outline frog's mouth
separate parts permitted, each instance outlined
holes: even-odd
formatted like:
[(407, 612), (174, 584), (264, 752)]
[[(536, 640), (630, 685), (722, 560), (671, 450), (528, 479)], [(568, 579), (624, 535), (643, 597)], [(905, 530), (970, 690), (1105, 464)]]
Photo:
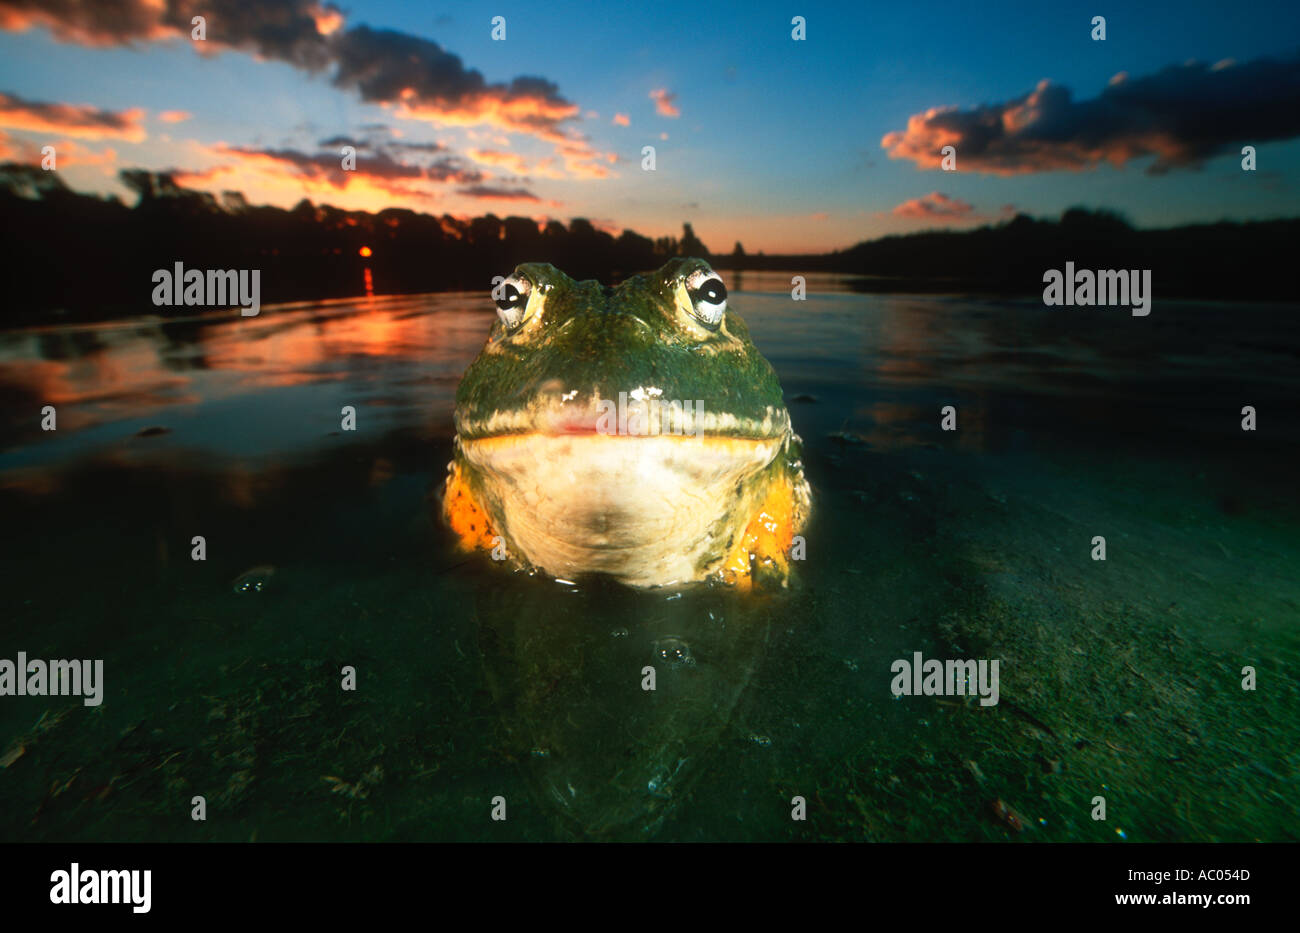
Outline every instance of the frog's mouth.
[(526, 480), (540, 489), (556, 490), (568, 485), (565, 478), (576, 478), (588, 483), (624, 485), (639, 479), (653, 481), (656, 476), (669, 478), (684, 487), (702, 489), (761, 470), (775, 459), (783, 443), (784, 437), (739, 437), (720, 435), (687, 436), (663, 434), (648, 436), (608, 435), (580, 423), (554, 433), (531, 432), (460, 440), (460, 449), (467, 460), (481, 472), (516, 482)]
[(743, 415), (709, 409), (703, 399), (667, 400), (638, 388), (607, 399), (595, 394), (579, 399), (566, 396), (541, 395), (522, 408), (493, 411), (484, 417), (475, 417), (457, 411), (458, 436), (463, 440), (491, 440), (520, 435), (542, 437), (584, 435), (604, 435), (610, 438), (687, 437), (725, 441), (734, 439), (753, 440), (783, 440), (790, 430), (790, 418), (784, 407), (770, 405)]

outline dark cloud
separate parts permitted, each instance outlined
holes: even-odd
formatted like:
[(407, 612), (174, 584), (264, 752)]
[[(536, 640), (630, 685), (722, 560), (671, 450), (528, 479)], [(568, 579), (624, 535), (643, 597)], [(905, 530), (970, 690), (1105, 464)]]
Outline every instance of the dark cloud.
[(1006, 175), (1053, 170), (1083, 170), (1107, 161), (1118, 166), (1138, 157), (1156, 156), (1148, 171), (1156, 174), (1180, 167), (1197, 167), (1209, 158), (1253, 144), (1300, 137), (1300, 54), (1279, 60), (1261, 59), (1241, 64), (1226, 61), (1212, 66), (1197, 61), (1169, 67), (1137, 80), (1118, 74), (1097, 98), (1076, 102), (1068, 88), (1044, 80), (1030, 93), (1001, 104), (984, 105), (973, 109), (937, 108), (909, 118), (907, 129), (886, 134), (881, 143), (891, 158), (910, 159), (923, 168), (940, 168), (943, 145), (956, 146), (958, 169)]
[(349, 30), (339, 43), (336, 58), (338, 69), (333, 79), (338, 86), (357, 90), (364, 101), (387, 102), (400, 100), (409, 88), (422, 100), (442, 100), (452, 102), (484, 92), (488, 85), (481, 73), (465, 68), (459, 56), (448, 52), (432, 41), (392, 30), (378, 30), (362, 25)]
[(304, 0), (104, 0), (3, 0), (0, 4), (0, 29), (19, 30), (41, 25), (49, 28), (60, 40), (92, 45), (115, 45), (192, 35), (194, 16), (204, 16), (207, 42), (216, 45), (237, 48), (315, 71), (325, 67), (333, 61), (329, 35), (343, 23), (343, 14), (335, 5)]
[(437, 142), (409, 142), (392, 139), (377, 141), (369, 139), (359, 139), (345, 135), (336, 135), (320, 141), (318, 145), (324, 149), (336, 150), (344, 146), (351, 146), (359, 152), (366, 151), (376, 151), (390, 154), (395, 153), (432, 154), (447, 151), (447, 146)]
[(473, 184), (484, 180), (484, 175), (479, 171), (469, 167), (459, 158), (449, 156), (434, 162), (426, 168), (426, 177), (433, 181), (463, 184)]
[(341, 135), (337, 135), (320, 141), (318, 145), (322, 148), (329, 149), (336, 149), (345, 146), (350, 146), (358, 150), (367, 150), (371, 148), (371, 144), (367, 141), (357, 140), (347, 136)]
[(446, 151), (447, 147), (439, 142), (407, 142), (399, 140), (393, 140), (384, 144), (384, 148), (393, 150), (417, 153), (434, 153)]
[(454, 157), (447, 157), (427, 166), (401, 162), (381, 150), (369, 156), (357, 156), (355, 170), (343, 170), (340, 156), (332, 152), (306, 153), (298, 150), (224, 146), (215, 148), (216, 154), (247, 164), (273, 164), (290, 169), (298, 175), (309, 179), (326, 181), (338, 188), (345, 188), (353, 178), (363, 178), (385, 182), (426, 180), (440, 183), (473, 184), (483, 180), (482, 174)]
[(63, 134), (88, 139), (119, 139), (132, 142), (140, 142), (147, 136), (141, 124), (145, 113), (139, 109), (115, 112), (84, 105), (30, 101), (17, 96), (0, 92), (0, 126), (32, 132)]
[[(341, 187), (352, 172), (343, 170), (340, 157), (332, 153), (308, 154), (294, 149), (257, 149), (249, 147), (224, 147), (222, 151), (233, 155), (260, 157), (292, 166), (305, 176), (329, 179)], [(401, 164), (382, 153), (367, 158), (357, 157), (355, 172), (365, 176), (388, 179), (414, 179), (423, 177), (424, 171), (418, 166)]]
[(476, 185), (458, 189), (458, 193), (472, 198), (539, 202), (541, 199), (531, 192), (522, 188), (508, 188), (483, 185)]
[(0, 5), (0, 29), (18, 31), (38, 26), (48, 27), (59, 40), (91, 45), (117, 45), (145, 39), (157, 39), (171, 36), (175, 31), (161, 21), (163, 12), (154, 5), (136, 0), (98, 3), (75, 0), (4, 0)]
[(578, 115), (578, 107), (564, 98), (553, 83), (537, 77), (519, 77), (507, 84), (487, 82), (482, 74), (431, 40), (398, 31), (359, 26), (344, 29), (344, 15), (336, 5), (305, 0), (114, 0), (100, 3), (71, 0), (0, 0), (0, 28), (10, 30), (46, 26), (61, 40), (93, 45), (118, 45), (190, 35), (193, 16), (205, 16), (207, 42), (214, 47), (236, 48), (314, 72), (333, 67), (333, 84), (357, 92), (366, 102), (399, 105), (403, 116), (450, 123), (487, 124), (556, 141), (577, 141), (565, 123)]

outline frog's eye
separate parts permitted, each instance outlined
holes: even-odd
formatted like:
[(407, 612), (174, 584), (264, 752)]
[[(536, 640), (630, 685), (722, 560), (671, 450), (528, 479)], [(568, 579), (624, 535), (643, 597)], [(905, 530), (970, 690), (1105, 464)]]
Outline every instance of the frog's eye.
[(497, 307), (499, 316), (505, 327), (509, 330), (517, 329), (523, 321), (528, 304), (528, 299), (532, 286), (528, 281), (516, 275), (512, 275), (502, 281), (493, 288), (492, 295)]
[(700, 321), (711, 328), (716, 328), (721, 321), (726, 309), (727, 290), (721, 278), (713, 270), (702, 269), (690, 274), (685, 283), (693, 312)]

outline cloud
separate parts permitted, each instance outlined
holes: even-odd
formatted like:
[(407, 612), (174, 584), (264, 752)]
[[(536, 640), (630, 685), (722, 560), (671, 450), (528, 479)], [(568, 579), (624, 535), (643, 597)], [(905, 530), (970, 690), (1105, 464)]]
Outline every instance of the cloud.
[(81, 145), (71, 140), (63, 140), (54, 143), (58, 165), (60, 169), (72, 166), (102, 166), (115, 171), (117, 164), (117, 152), (112, 148), (97, 150)]
[(425, 177), (432, 181), (462, 184), (482, 181), (484, 177), (482, 173), (463, 164), (462, 160), (453, 156), (448, 156), (434, 162), (425, 169)]
[(358, 152), (375, 152), (391, 156), (395, 153), (432, 154), (447, 151), (447, 147), (440, 142), (408, 142), (398, 139), (375, 140), (370, 138), (360, 139), (344, 134), (338, 134), (322, 140), (318, 143), (319, 148), (337, 152), (344, 146), (350, 146)]
[(39, 147), (29, 141), (16, 138), (0, 131), (0, 162), (39, 163), (40, 159)]
[(310, 154), (291, 149), (260, 149), (219, 145), (212, 148), (217, 154), (250, 165), (272, 165), (288, 167), (305, 177), (329, 180), (335, 187), (346, 187), (349, 179), (360, 174), (367, 177), (413, 179), (423, 177), (424, 171), (420, 166), (397, 163), (386, 155), (377, 155), (367, 158), (358, 157), (355, 172), (342, 170), (341, 158), (332, 153)]
[(955, 218), (971, 214), (973, 207), (968, 203), (936, 191), (923, 196), (906, 201), (896, 206), (892, 212), (895, 216), (914, 218)]
[(416, 153), (434, 153), (446, 151), (447, 147), (443, 144), (438, 142), (408, 142), (396, 140), (383, 143), (381, 148), (398, 151)]
[(519, 175), (528, 175), (528, 168), (526, 160), (520, 154), (495, 150), (479, 150), (475, 149), (467, 151), (466, 155), (471, 159), (481, 164), (502, 168)]
[(99, 109), (92, 106), (29, 101), (0, 91), (0, 126), (23, 131), (60, 134), (85, 139), (116, 139), (136, 143), (141, 142), (147, 137), (143, 125), (144, 111), (138, 108), (117, 112)]
[(331, 44), (336, 68), (332, 83), (343, 89), (355, 90), (364, 102), (393, 105), (396, 117), (454, 125), (491, 125), (507, 131), (553, 140), (565, 138), (565, 122), (577, 117), (580, 107), (561, 96), (555, 84), (539, 77), (517, 77), (507, 84), (489, 84), (478, 71), (465, 68), (460, 58), (429, 40), (396, 31), (357, 26), (339, 35)]
[(192, 119), (193, 115), (187, 111), (177, 110), (169, 110), (160, 112), (157, 116), (158, 120), (162, 122), (171, 124), (183, 122)]
[(196, 14), (206, 17), (206, 46), (235, 48), (311, 70), (321, 70), (333, 60), (331, 43), (343, 24), (343, 12), (335, 6), (307, 0), (281, 0), (265, 3), (252, 3), (247, 0), (117, 0), (113, 2), (86, 2), (82, 0), (1, 0), (0, 5), (0, 28), (16, 31), (45, 26), (61, 41), (103, 47), (169, 39), (179, 36), (189, 39), (193, 28), (191, 21)]
[(219, 145), (212, 149), (219, 156), (232, 157), (247, 164), (262, 165), (272, 164), (290, 168), (301, 176), (328, 181), (337, 188), (346, 187), (352, 179), (360, 177), (391, 180), (427, 180), (460, 184), (480, 182), (483, 178), (481, 173), (464, 165), (462, 161), (453, 157), (445, 157), (425, 166), (398, 161), (385, 151), (377, 151), (368, 156), (357, 156), (355, 170), (344, 170), (341, 165), (341, 158), (332, 152), (310, 154), (291, 149), (260, 149)]
[(680, 109), (674, 105), (678, 95), (669, 92), (665, 89), (657, 89), (650, 92), (650, 98), (655, 101), (656, 112), (662, 116), (673, 118), (680, 117)]
[(442, 192), (440, 186), (476, 184), (484, 180), (483, 174), (455, 157), (445, 156), (425, 165), (399, 161), (386, 151), (376, 151), (367, 156), (358, 155), (355, 170), (343, 170), (339, 156), (331, 151), (308, 153), (293, 149), (260, 149), (219, 144), (201, 148), (202, 154), (221, 161), (216, 166), (201, 170), (172, 169), (170, 173), (176, 183), (183, 186), (210, 188), (228, 185), (254, 189), (273, 199), (286, 200), (303, 198), (336, 201), (344, 195), (344, 202), (375, 210), (403, 202), (436, 200)]
[(1279, 60), (1261, 59), (1241, 64), (1226, 60), (1210, 65), (1192, 61), (1135, 79), (1121, 71), (1095, 98), (1076, 102), (1067, 88), (1044, 79), (1032, 92), (1006, 102), (964, 110), (954, 107), (935, 108), (909, 117), (906, 129), (885, 134), (881, 144), (891, 158), (912, 160), (920, 168), (940, 168), (942, 146), (955, 145), (959, 169), (998, 175), (1012, 175), (1055, 170), (1081, 171), (1108, 162), (1117, 166), (1138, 158), (1155, 156), (1147, 171), (1156, 175), (1177, 168), (1199, 167), (1206, 159), (1237, 149), (1243, 143), (1257, 144), (1300, 136), (1300, 54)]
[[(110, 176), (116, 170), (117, 154), (111, 147), (97, 150), (83, 145), (71, 139), (63, 139), (46, 143), (54, 148), (57, 169), (61, 170), (70, 167), (102, 166)], [(9, 135), (0, 130), (0, 162), (13, 162), (40, 166), (44, 159), (41, 146)]]
[(612, 119), (613, 125), (626, 126), (630, 125), (630, 120), (628, 115), (620, 113), (616, 113)]
[(94, 46), (120, 45), (137, 40), (155, 40), (169, 38), (175, 34), (175, 28), (162, 21), (158, 4), (131, 1), (109, 4), (83, 3), (72, 0), (6, 0), (0, 4), (0, 28), (9, 31), (22, 31), (35, 27), (46, 27), (61, 41)]
[(346, 28), (342, 10), (332, 4), (301, 0), (255, 4), (239, 0), (118, 0), (112, 3), (84, 3), (77, 0), (0, 0), (0, 29), (15, 31), (45, 26), (61, 41), (108, 47), (191, 35), (191, 16), (202, 13), (207, 19), (207, 45), (213, 48), (234, 48), (315, 73), (328, 71), (335, 87), (356, 93), (364, 102), (390, 107), (396, 117), (446, 125), (485, 125), (559, 144), (580, 145), (586, 142), (569, 124), (580, 114), (578, 105), (566, 99), (552, 82), (537, 76), (520, 76), (507, 83), (489, 83), (479, 71), (467, 68), (459, 57), (432, 41), (407, 33), (362, 25)]
[(359, 151), (369, 150), (373, 148), (371, 143), (366, 140), (358, 140), (352, 137), (340, 134), (322, 140), (317, 144), (323, 149), (331, 149), (336, 150), (348, 145)]
[(489, 199), (517, 201), (539, 202), (541, 199), (531, 192), (522, 188), (515, 188), (495, 187), (483, 185), (477, 185), (459, 189), (458, 193), (465, 196), (480, 199)]

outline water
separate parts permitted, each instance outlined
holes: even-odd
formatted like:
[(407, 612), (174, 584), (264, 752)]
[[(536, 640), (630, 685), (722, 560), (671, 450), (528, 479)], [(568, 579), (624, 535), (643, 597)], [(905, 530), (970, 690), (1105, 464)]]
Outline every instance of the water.
[[(796, 588), (789, 596), (743, 601), (728, 593), (632, 594), (615, 587), (511, 578), (454, 552), (433, 500), (449, 459), (455, 383), (483, 343), (493, 310), (484, 296), (453, 294), (283, 306), (247, 320), (218, 315), (0, 333), (0, 510), (5, 522), (0, 658), (103, 658), (106, 702), (91, 708), (72, 698), (0, 697), (0, 838), (34, 840), (536, 840), (586, 837), (673, 840), (1297, 840), (1300, 796), (1300, 503), (1296, 488), (1300, 330), (1292, 307), (1164, 302), (1148, 318), (998, 299), (855, 293), (847, 280), (812, 277), (807, 302), (790, 302), (787, 275), (732, 276), (733, 305), (781, 376), (815, 494), (815, 514)], [(890, 695), (892, 662), (922, 655), (1001, 659), (1001, 702)], [(58, 431), (40, 431), (40, 408), (56, 406)], [(1241, 431), (1241, 406), (1257, 408), (1259, 430)], [(942, 406), (956, 406), (958, 431), (940, 430)], [(340, 431), (340, 409), (355, 406), (357, 431)], [(641, 690), (642, 666), (657, 668), (658, 690)], [(190, 560), (193, 536), (206, 538), (207, 561)], [(1107, 538), (1107, 561), (1090, 559), (1095, 535)], [(1009, 807), (1027, 828), (1018, 833), (996, 814)], [(190, 819), (195, 795), (206, 798), (207, 821)], [(1256, 668), (1258, 689), (1241, 690), (1244, 666)], [(345, 665), (356, 669), (357, 690), (340, 690)], [(806, 800), (807, 820), (790, 820), (794, 796)], [(1107, 819), (1093, 820), (1094, 797), (1106, 797)], [(490, 819), (495, 797), (504, 798), (508, 819)]]

